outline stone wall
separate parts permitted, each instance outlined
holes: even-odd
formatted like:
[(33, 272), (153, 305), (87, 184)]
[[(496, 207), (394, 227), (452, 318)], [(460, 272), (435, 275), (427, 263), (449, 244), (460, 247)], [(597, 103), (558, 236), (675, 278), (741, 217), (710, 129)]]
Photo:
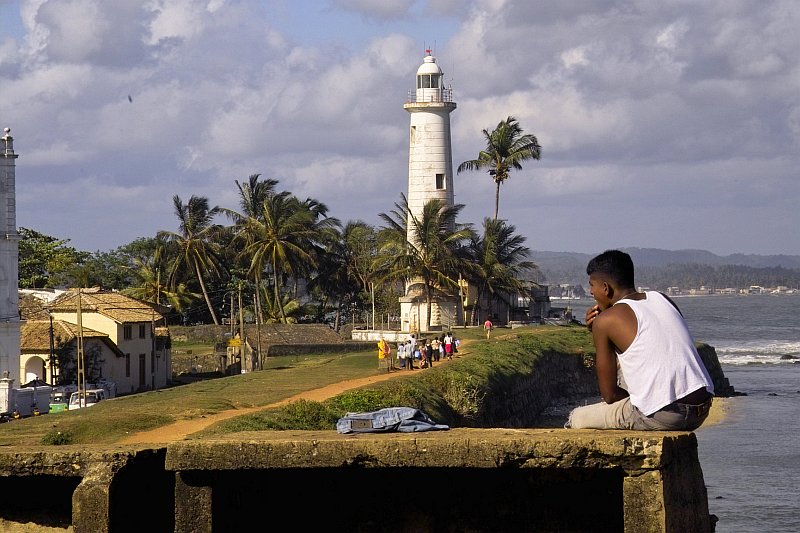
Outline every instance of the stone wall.
[(713, 530), (694, 433), (664, 432), (462, 428), (432, 432), (341, 435), (334, 431), (270, 431), (235, 434), (222, 439), (181, 441), (153, 449), (142, 448), (66, 446), (55, 449), (0, 450), (0, 490), (13, 505), (0, 506), (0, 524), (30, 522), (33, 531), (43, 523), (52, 528), (72, 528), (76, 533), (126, 531), (168, 532), (261, 531), (272, 529), (399, 532), (418, 531), (495, 531), (669, 533), (709, 533)]
[[(251, 324), (245, 324), (244, 329), (245, 335), (255, 346), (256, 340), (260, 336), (262, 344), (338, 344), (346, 341), (339, 334), (325, 324), (264, 324), (257, 327)], [(231, 327), (227, 325), (202, 325), (198, 326), (169, 326), (171, 336), (174, 340), (192, 342), (213, 343), (221, 341), (231, 337)], [(239, 328), (237, 324), (234, 328), (234, 334), (239, 334)]]
[(537, 427), (543, 412), (555, 404), (576, 404), (579, 400), (599, 394), (593, 368), (587, 367), (582, 356), (549, 351), (544, 353), (536, 360), (534, 373), (517, 376), (511, 381), (495, 381), (490, 378), (485, 382), (486, 392), (479, 422), (480, 427)]

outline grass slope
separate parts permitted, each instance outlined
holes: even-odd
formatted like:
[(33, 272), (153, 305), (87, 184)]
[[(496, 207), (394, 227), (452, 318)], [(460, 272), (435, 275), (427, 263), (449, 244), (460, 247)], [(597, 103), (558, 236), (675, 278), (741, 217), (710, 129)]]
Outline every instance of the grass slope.
[[(269, 358), (263, 371), (197, 382), (177, 387), (126, 396), (104, 401), (90, 408), (18, 420), (0, 425), (0, 446), (12, 446), (48, 444), (112, 444), (129, 434), (166, 425), (176, 420), (203, 416), (227, 410), (272, 404), (299, 393), (342, 381), (375, 375), (379, 372), (375, 351), (356, 353), (277, 357)], [(400, 380), (393, 380), (342, 394), (325, 402), (298, 401), (281, 408), (271, 409), (222, 422), (195, 436), (199, 438), (222, 433), (259, 429), (333, 429), (338, 418), (348, 411), (363, 411), (398, 405), (418, 407), (439, 421), (468, 422), (480, 409), (483, 382), (489, 374), (494, 379), (511, 379), (516, 373), (528, 371), (537, 354), (547, 348), (585, 354), (593, 350), (585, 328), (548, 326), (495, 331), (491, 340), (486, 340), (481, 329), (455, 330), (456, 336), (469, 343), (470, 355)]]

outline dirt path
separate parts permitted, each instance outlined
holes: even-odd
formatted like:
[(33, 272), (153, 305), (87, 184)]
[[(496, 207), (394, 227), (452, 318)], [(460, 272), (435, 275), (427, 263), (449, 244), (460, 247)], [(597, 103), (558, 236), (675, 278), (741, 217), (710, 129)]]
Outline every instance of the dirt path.
[[(383, 373), (367, 377), (339, 382), (316, 389), (302, 392), (274, 403), (255, 407), (228, 410), (210, 415), (204, 415), (198, 418), (178, 420), (170, 424), (147, 431), (139, 432), (121, 439), (118, 443), (125, 444), (166, 443), (181, 440), (193, 433), (200, 431), (217, 422), (270, 408), (279, 407), (300, 399), (321, 402), (349, 390), (403, 376), (413, 375), (413, 371), (401, 369), (388, 373)], [(463, 349), (466, 340), (460, 348), (457, 358), (467, 354)], [(449, 363), (446, 359), (438, 362), (437, 365)]]

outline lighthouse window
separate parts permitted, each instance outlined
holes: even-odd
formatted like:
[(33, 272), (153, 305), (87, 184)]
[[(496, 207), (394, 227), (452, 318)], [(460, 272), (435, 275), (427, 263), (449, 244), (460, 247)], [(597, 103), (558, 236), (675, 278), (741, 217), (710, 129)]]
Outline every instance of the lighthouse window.
[(421, 75), (417, 77), (417, 88), (420, 89), (439, 88), (440, 80), (441, 76), (436, 74), (431, 75)]
[(445, 175), (443, 174), (436, 174), (436, 188), (437, 190), (441, 190), (445, 189)]

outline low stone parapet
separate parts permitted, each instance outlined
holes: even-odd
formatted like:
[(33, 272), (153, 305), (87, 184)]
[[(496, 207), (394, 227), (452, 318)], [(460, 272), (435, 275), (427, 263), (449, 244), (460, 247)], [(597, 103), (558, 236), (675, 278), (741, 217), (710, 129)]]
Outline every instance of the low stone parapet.
[(409, 531), (545, 531), (706, 532), (712, 530), (694, 433), (511, 429), (454, 429), (434, 432), (342, 435), (332, 432), (260, 432), (211, 441), (187, 441), (168, 446), (165, 469), (175, 472), (175, 531), (200, 532), (257, 527), (280, 522), (300, 530)]
[(272, 529), (374, 531), (440, 531), (703, 532), (713, 531), (695, 437), (693, 433), (535, 429), (457, 429), (416, 433), (376, 433), (341, 435), (333, 431), (294, 431), (241, 433), (210, 441), (181, 441), (162, 448), (79, 446), (0, 451), (0, 492), (5, 502), (0, 508), (0, 521), (45, 523), (82, 532), (136, 531), (161, 532), (259, 531)]
[(142, 447), (86, 446), (68, 445), (66, 446), (0, 450), (0, 493), (3, 503), (0, 507), (0, 532), (10, 523), (26, 524), (24, 530), (39, 531), (38, 526), (45, 526), (54, 530), (71, 528), (76, 532), (143, 531), (156, 532), (173, 530), (174, 502), (174, 475), (164, 470), (165, 448), (153, 449)]

